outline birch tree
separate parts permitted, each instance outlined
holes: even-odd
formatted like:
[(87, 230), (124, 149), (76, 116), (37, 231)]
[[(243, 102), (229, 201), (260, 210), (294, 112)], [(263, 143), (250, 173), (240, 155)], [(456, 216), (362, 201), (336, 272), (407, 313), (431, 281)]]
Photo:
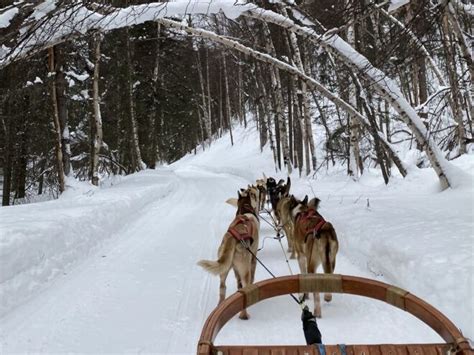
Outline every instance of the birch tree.
[(60, 122), (57, 95), (57, 88), (56, 81), (54, 77), (56, 67), (54, 46), (48, 49), (48, 54), (49, 72), (53, 77), (51, 81), (51, 98), (53, 109), (53, 121), (55, 132), (56, 165), (58, 174), (59, 189), (60, 193), (65, 192), (65, 177), (63, 161), (62, 134)]
[(145, 168), (145, 164), (143, 162), (141, 154), (138, 130), (138, 124), (136, 116), (134, 98), (134, 83), (132, 78), (133, 64), (131, 59), (132, 57), (132, 52), (130, 41), (130, 35), (127, 27), (126, 26), (125, 37), (126, 48), (127, 78), (127, 90), (128, 100), (129, 116), (131, 127), (131, 134), (132, 156), (133, 168), (136, 172)]
[(91, 120), (92, 134), (91, 164), (91, 184), (98, 186), (99, 184), (99, 176), (98, 172), (99, 166), (99, 155), (103, 140), (102, 119), (100, 105), (100, 95), (99, 88), (100, 74), (101, 44), (102, 39), (100, 32), (93, 35), (93, 44), (92, 46), (94, 58), (94, 69), (93, 80), (92, 97), (93, 115)]
[[(211, 105), (210, 101), (211, 101), (210, 95), (209, 82), (208, 84), (209, 79), (206, 80), (207, 84), (207, 91), (205, 88), (206, 84), (204, 78), (202, 70), (202, 66), (201, 57), (199, 52), (199, 48), (196, 48), (196, 64), (197, 70), (199, 77), (199, 81), (201, 89), (201, 96), (202, 102), (201, 107), (202, 113), (203, 125), (205, 129), (206, 134), (206, 138), (210, 146), (212, 138), (211, 125)], [(209, 70), (207, 65), (207, 71)]]

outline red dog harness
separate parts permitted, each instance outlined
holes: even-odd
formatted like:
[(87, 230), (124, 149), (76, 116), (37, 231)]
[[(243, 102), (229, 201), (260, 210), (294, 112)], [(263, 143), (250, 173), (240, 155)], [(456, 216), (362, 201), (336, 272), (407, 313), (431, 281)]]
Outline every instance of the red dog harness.
[[(250, 218), (244, 215), (238, 215), (229, 227), (228, 231), (233, 237), (239, 241), (243, 241), (250, 240), (250, 244), (254, 243), (253, 242), (253, 225), (251, 222)], [(243, 224), (243, 229), (240, 233), (236, 227)]]
[[(298, 223), (306, 224), (306, 222), (308, 226), (305, 232), (305, 242), (306, 242), (308, 235), (311, 234), (316, 238), (319, 239), (319, 233), (322, 228), (326, 223), (325, 219), (314, 209), (309, 209), (304, 212), (299, 213), (297, 219)], [(314, 221), (317, 223), (313, 226)]]

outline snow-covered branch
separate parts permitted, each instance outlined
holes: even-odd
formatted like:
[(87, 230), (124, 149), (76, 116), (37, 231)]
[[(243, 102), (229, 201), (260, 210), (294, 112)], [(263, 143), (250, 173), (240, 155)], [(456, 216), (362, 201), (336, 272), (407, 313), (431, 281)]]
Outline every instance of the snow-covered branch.
[(449, 164), (444, 157), (435, 142), (430, 137), (426, 128), (415, 110), (407, 101), (403, 96), (398, 85), (381, 71), (375, 67), (361, 54), (336, 34), (328, 35), (318, 33), (313, 29), (317, 26), (308, 26), (309, 19), (305, 19), (305, 25), (299, 25), (289, 18), (283, 16), (269, 10), (257, 9), (252, 9), (244, 15), (267, 22), (273, 23), (296, 33), (301, 36), (310, 40), (328, 50), (332, 52), (349, 67), (364, 77), (369, 83), (373, 84), (374, 89), (391, 104), (400, 115), (404, 121), (414, 134), (418, 142), (425, 152), (438, 176), (443, 189), (450, 187), (451, 183), (452, 177), (448, 177), (449, 173)]
[[(351, 105), (329, 90), (322, 84), (307, 75), (301, 70), (270, 55), (263, 53), (241, 44), (240, 43), (207, 30), (190, 27), (182, 23), (167, 19), (160, 19), (159, 22), (163, 25), (184, 31), (190, 34), (208, 39), (243, 53), (258, 60), (272, 65), (291, 74), (296, 76), (311, 88), (317, 91), (323, 96), (328, 99), (341, 109), (347, 112), (358, 120), (365, 127), (370, 127), (370, 122)], [(403, 176), (406, 176), (406, 169), (404, 168), (392, 147), (381, 133), (377, 133), (385, 149), (391, 157), (400, 162), (400, 171)]]
[[(89, 31), (99, 31), (103, 33), (116, 29), (141, 24), (148, 21), (155, 21), (160, 18), (181, 17), (188, 15), (208, 15), (223, 12), (227, 18), (233, 19), (238, 17), (244, 12), (258, 7), (252, 4), (229, 0), (214, 0), (210, 1), (194, 0), (172, 2), (158, 2), (121, 8), (106, 7), (100, 4), (90, 4), (85, 5), (80, 2), (58, 5), (51, 1), (44, 1), (28, 11), (32, 13), (23, 20), (21, 26), (10, 29), (6, 26), (12, 36), (17, 33), (15, 40), (11, 43), (4, 43), (0, 40), (0, 69), (12, 62), (39, 52), (69, 39), (86, 34)], [(0, 15), (0, 19), (6, 18), (9, 13)], [(13, 13), (17, 8), (13, 7), (10, 11)], [(20, 2), (17, 6), (22, 6)]]

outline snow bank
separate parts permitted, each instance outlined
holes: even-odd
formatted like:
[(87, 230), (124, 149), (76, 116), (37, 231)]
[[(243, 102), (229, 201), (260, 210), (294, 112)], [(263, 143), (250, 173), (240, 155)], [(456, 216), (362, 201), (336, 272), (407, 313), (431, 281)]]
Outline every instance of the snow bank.
[[(58, 276), (66, 273), (71, 266), (84, 258), (96, 247), (115, 234), (124, 225), (125, 217), (137, 215), (150, 203), (167, 195), (173, 187), (164, 173), (159, 174), (152, 171), (147, 171), (123, 178), (111, 188), (100, 189), (88, 184), (69, 181), (69, 189), (58, 200), (34, 204), (0, 208), (0, 317), (29, 298)], [(140, 181), (140, 185), (135, 184), (136, 180)], [(158, 183), (163, 179), (163, 184)]]
[(408, 181), (395, 181), (393, 186), (385, 187), (378, 183), (381, 179), (375, 175), (364, 176), (358, 184), (348, 180), (344, 185), (341, 180), (333, 177), (310, 183), (316, 193), (321, 199), (321, 212), (336, 225), (340, 242), (341, 252), (355, 264), (366, 268), (375, 276), (383, 276), (388, 282), (408, 290), (435, 306), (446, 315), (469, 337), (474, 336), (474, 330), (472, 322), (474, 309), (472, 276), (473, 268), (472, 260), (474, 239), (472, 218), (473, 214), (473, 189), (468, 187), (442, 192), (435, 192), (436, 178), (433, 173), (426, 171), (416, 173), (412, 171)]

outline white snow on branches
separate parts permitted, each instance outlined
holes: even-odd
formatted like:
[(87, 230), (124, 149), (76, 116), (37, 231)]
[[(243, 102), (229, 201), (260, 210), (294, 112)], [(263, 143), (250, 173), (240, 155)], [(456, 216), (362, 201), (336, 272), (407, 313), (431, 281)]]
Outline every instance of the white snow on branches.
[(0, 15), (0, 28), (5, 28), (9, 26), (11, 21), (14, 17), (19, 11), (18, 8), (14, 7), (1, 14)]

